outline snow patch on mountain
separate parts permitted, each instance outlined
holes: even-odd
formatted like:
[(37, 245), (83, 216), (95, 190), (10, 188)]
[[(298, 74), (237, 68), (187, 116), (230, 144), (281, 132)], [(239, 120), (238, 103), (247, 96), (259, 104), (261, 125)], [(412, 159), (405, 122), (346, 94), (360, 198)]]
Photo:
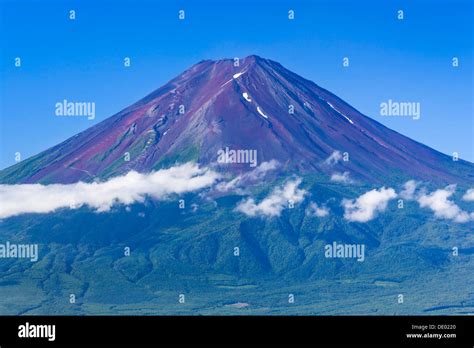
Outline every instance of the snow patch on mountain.
[(326, 101), (327, 104), (334, 110), (352, 124), (354, 124), (354, 122), (348, 117), (342, 113), (331, 104), (330, 102)]
[(264, 114), (260, 107), (257, 106), (257, 110), (260, 115), (267, 119), (268, 119), (268, 116)]
[(242, 71), (244, 72), (240, 72), (233, 75), (233, 79), (236, 79), (245, 73), (247, 71)]
[(238, 78), (246, 72), (247, 71), (244, 71), (237, 73), (233, 75), (232, 79), (229, 80), (220, 86), (223, 87), (227, 85), (227, 84), (234, 80)]
[(252, 101), (248, 94), (248, 93), (245, 92), (241, 95), (243, 95), (244, 99), (248, 101), (249, 102), (251, 102)]

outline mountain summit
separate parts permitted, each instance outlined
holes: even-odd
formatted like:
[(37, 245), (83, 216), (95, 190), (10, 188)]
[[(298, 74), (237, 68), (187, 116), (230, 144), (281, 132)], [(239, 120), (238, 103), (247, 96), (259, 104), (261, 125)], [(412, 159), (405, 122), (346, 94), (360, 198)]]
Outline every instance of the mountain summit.
[[(402, 179), (412, 178), (450, 183), (472, 180), (473, 164), (461, 160), (454, 162), (449, 157), (393, 131), (364, 115), (330, 92), (290, 71), (277, 62), (252, 55), (240, 60), (238, 67), (232, 59), (201, 61), (144, 98), (113, 116), (54, 147), (0, 172), (0, 183), (68, 183), (101, 179), (123, 174), (131, 170), (146, 172), (188, 161), (196, 161), (204, 165), (217, 165), (218, 154), (221, 149), (248, 149), (256, 152), (257, 162), (276, 160), (281, 164), (281, 170), (330, 174), (335, 171), (349, 171), (353, 178), (378, 182), (390, 177)], [(228, 166), (220, 166), (221, 170), (244, 171), (253, 169), (247, 165), (235, 164)], [(339, 160), (342, 153), (347, 153), (350, 161), (344, 162)]]

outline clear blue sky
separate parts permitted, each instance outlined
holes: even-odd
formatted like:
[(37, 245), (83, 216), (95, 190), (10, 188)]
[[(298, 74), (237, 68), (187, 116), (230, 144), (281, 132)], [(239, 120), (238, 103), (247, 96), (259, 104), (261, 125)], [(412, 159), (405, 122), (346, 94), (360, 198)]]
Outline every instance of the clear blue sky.
[[(460, 152), (460, 157), (474, 162), (473, 117), (473, 6), (470, 0), (423, 1), (419, 0), (355, 1), (241, 0), (235, 1), (131, 0), (99, 1), (1, 0), (0, 77), (0, 169), (13, 164), (15, 152), (19, 151), (26, 158), (62, 141), (130, 105), (198, 61), (255, 54), (278, 61), (288, 68), (338, 95), (365, 114), (410, 137), (445, 153)], [(388, 100), (421, 102), (421, 119), (417, 121), (406, 118), (385, 118), (379, 115), (379, 104)], [(54, 104), (63, 100), (96, 102), (96, 119), (55, 117)], [(126, 55), (132, 58), (132, 68), (123, 68), (123, 59)], [(460, 66), (455, 70), (451, 65), (452, 56), (460, 57)], [(345, 55), (350, 58), (350, 68), (342, 68), (342, 59)], [(22, 57), (22, 68), (14, 68), (14, 57)], [(294, 9), (296, 18), (292, 22), (287, 19), (288, 9)], [(68, 11), (76, 9), (76, 21), (68, 20)], [(405, 19), (400, 21), (396, 19), (398, 9), (404, 9)], [(178, 21), (179, 9), (186, 10), (186, 20)]]

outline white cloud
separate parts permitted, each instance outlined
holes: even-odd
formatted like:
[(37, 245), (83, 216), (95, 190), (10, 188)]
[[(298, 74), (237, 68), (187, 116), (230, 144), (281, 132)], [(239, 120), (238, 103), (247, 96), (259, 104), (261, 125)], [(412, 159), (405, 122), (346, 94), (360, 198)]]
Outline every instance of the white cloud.
[(264, 175), (269, 171), (274, 170), (279, 166), (279, 162), (276, 160), (272, 159), (272, 160), (261, 163), (260, 166), (259, 166), (249, 173), (250, 178), (259, 178), (263, 175)]
[(466, 201), (474, 201), (474, 188), (471, 188), (470, 190), (469, 188), (463, 196), (462, 199)]
[(349, 177), (349, 172), (345, 171), (347, 172), (341, 173), (336, 173), (332, 174), (330, 180), (336, 182), (347, 183), (351, 183), (352, 181)]
[(238, 188), (247, 182), (251, 181), (255, 181), (263, 179), (268, 172), (274, 170), (279, 167), (279, 162), (273, 159), (272, 160), (261, 163), (258, 167), (250, 171), (236, 177), (230, 181), (226, 182), (222, 182), (217, 185), (216, 189), (220, 191), (225, 192), (236, 189), (239, 191)]
[(448, 199), (454, 194), (456, 189), (456, 185), (448, 185), (443, 189), (439, 189), (429, 194), (423, 194), (418, 198), (418, 202), (421, 208), (426, 207), (430, 209), (434, 212), (435, 217), (440, 218), (449, 219), (459, 223), (464, 223), (474, 219), (474, 213), (470, 214), (464, 211), (452, 201)]
[(411, 200), (415, 199), (415, 192), (418, 186), (418, 182), (417, 182), (414, 180), (408, 180), (403, 186), (403, 190), (399, 193), (400, 197), (407, 200)]
[(388, 201), (397, 197), (394, 189), (382, 187), (378, 190), (374, 189), (363, 194), (356, 199), (343, 199), (342, 204), (344, 208), (344, 218), (350, 221), (366, 222), (376, 217), (377, 213), (385, 211)]
[(339, 151), (335, 151), (325, 160), (325, 164), (330, 165), (334, 165), (338, 163), (342, 158), (341, 152)]
[(279, 216), (284, 208), (288, 206), (289, 201), (293, 201), (295, 204), (302, 201), (306, 193), (305, 189), (298, 189), (298, 187), (302, 181), (299, 177), (297, 179), (288, 181), (283, 185), (276, 188), (265, 198), (261, 202), (257, 204), (253, 198), (249, 198), (239, 203), (236, 210), (250, 216), (255, 216), (259, 215), (272, 217)]
[(323, 206), (318, 206), (318, 204), (314, 202), (311, 202), (306, 211), (306, 214), (310, 216), (324, 217), (328, 215), (329, 215), (329, 210), (327, 207)]
[(75, 209), (85, 205), (95, 209), (99, 212), (108, 211), (115, 204), (123, 204), (127, 205), (137, 202), (143, 202), (146, 196), (150, 196), (156, 199), (165, 199), (173, 193), (179, 194), (199, 190), (210, 186), (218, 180), (219, 174), (205, 168), (199, 168), (197, 164), (188, 163), (183, 165), (161, 170), (148, 174), (142, 174), (132, 171), (123, 176), (113, 178), (107, 181), (100, 183), (53, 184), (49, 185), (35, 184), (0, 185), (0, 219), (25, 213), (49, 213), (61, 208)]

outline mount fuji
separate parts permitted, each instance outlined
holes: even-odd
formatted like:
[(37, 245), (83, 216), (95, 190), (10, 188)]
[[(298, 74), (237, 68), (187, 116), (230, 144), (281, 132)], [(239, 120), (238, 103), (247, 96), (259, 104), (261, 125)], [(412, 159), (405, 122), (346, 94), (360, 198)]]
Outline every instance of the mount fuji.
[(0, 259), (0, 314), (134, 314), (316, 315), (363, 314), (474, 314), (474, 276), (473, 201), (474, 163), (454, 159), (400, 134), (367, 117), (335, 95), (272, 60), (251, 56), (239, 60), (201, 61), (133, 105), (57, 145), (0, 172), (0, 243), (38, 245), (38, 261)]
[[(225, 148), (256, 150), (258, 163), (275, 160), (282, 164), (281, 170), (293, 172), (317, 172), (330, 175), (330, 171), (349, 171), (354, 178), (381, 183), (393, 180), (419, 179), (442, 183), (465, 183), (473, 180), (474, 164), (461, 160), (454, 162), (451, 158), (400, 134), (365, 116), (330, 92), (286, 69), (277, 62), (255, 56), (250, 56), (241, 60), (237, 67), (233, 60), (201, 61), (144, 98), (113, 116), (54, 147), (0, 172), (0, 183), (69, 183), (102, 179), (124, 174), (131, 170), (147, 172), (182, 162), (195, 161), (202, 165), (210, 165), (216, 162), (218, 151)], [(329, 169), (325, 161), (334, 153), (346, 153), (350, 159), (346, 162), (338, 161)], [(248, 165), (237, 164), (220, 170), (239, 172), (249, 170)], [(123, 160), (127, 153), (129, 161)]]

